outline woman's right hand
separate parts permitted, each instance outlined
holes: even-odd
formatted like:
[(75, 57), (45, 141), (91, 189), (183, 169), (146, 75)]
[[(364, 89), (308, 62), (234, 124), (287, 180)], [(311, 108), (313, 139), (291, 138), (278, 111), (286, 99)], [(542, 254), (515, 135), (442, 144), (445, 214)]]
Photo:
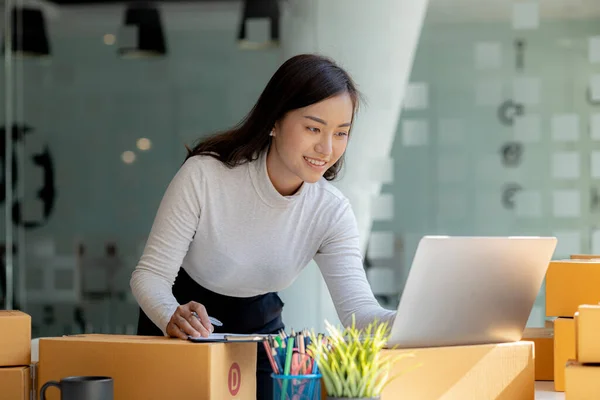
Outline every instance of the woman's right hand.
[(187, 340), (188, 336), (195, 337), (208, 337), (210, 333), (212, 333), (214, 329), (209, 319), (206, 309), (202, 304), (193, 301), (184, 305), (180, 305), (173, 314), (167, 326), (167, 334), (172, 337), (176, 337)]

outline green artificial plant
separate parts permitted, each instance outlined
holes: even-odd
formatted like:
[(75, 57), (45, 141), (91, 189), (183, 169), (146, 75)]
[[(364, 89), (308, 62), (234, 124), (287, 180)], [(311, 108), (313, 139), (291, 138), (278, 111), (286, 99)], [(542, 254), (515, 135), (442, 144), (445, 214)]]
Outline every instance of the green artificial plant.
[[(390, 331), (387, 323), (372, 322), (362, 330), (356, 328), (354, 315), (352, 325), (346, 328), (338, 328), (325, 321), (328, 336), (310, 334), (311, 342), (307, 349), (315, 359), (323, 379), (328, 396), (343, 398), (375, 398), (380, 396), (385, 386), (394, 379), (409, 371), (405, 370), (391, 377), (389, 375), (394, 363), (403, 358), (413, 357), (412, 353), (402, 353), (395, 356), (382, 354), (381, 350), (385, 347), (389, 337)], [(416, 365), (408, 370), (419, 366)]]

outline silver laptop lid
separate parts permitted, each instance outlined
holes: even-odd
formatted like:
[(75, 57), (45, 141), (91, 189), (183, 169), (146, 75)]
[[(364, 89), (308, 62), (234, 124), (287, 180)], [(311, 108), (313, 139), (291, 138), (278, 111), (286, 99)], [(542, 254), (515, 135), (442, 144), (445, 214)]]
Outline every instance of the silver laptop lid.
[(401, 296), (388, 347), (396, 345), (402, 348), (444, 346), (507, 342), (520, 340), (558, 241), (555, 237), (468, 237), (424, 236), (419, 243), (405, 287)]

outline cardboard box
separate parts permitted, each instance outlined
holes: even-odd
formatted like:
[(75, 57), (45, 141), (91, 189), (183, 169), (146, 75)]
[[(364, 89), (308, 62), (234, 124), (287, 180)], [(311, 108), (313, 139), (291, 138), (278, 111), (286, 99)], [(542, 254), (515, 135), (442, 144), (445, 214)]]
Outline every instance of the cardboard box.
[(30, 379), (31, 391), (31, 399), (38, 400), (39, 396), (37, 391), (38, 385), (37, 375), (38, 367), (38, 363), (36, 362), (34, 363), (33, 363), (29, 366), (30, 370), (30, 374), (31, 380)]
[(579, 321), (579, 311), (574, 314), (573, 320), (575, 336), (574, 338), (575, 342), (575, 355), (574, 360), (578, 360), (578, 339), (579, 331), (578, 333)]
[(0, 400), (30, 400), (31, 383), (30, 368), (27, 366), (21, 366), (17, 367), (0, 367)]
[(588, 254), (572, 254), (570, 257), (570, 259), (577, 260), (599, 260), (600, 262), (600, 255)]
[[(181, 399), (213, 399), (217, 400), (234, 399), (239, 400), (256, 398), (256, 365), (257, 343), (197, 343), (164, 337), (153, 337), (118, 335), (75, 335), (56, 338), (43, 338), (39, 340), (38, 391), (45, 382), (75, 375), (96, 375), (109, 376), (114, 379), (114, 400), (142, 399), (146, 400)], [(58, 391), (49, 392), (48, 400), (58, 400)]]
[(566, 366), (565, 371), (565, 400), (593, 400), (600, 399), (600, 366), (596, 365), (584, 365), (573, 360), (570, 360)]
[(0, 310), (0, 367), (21, 366), (28, 366), (31, 362), (31, 317), (20, 311)]
[(600, 363), (600, 334), (600, 305), (580, 305), (574, 319), (575, 328), (576, 360), (581, 363)]
[(600, 260), (563, 260), (561, 261), (552, 261), (549, 266), (547, 271), (545, 288), (546, 300), (546, 316), (565, 317), (572, 318), (580, 304), (599, 304), (600, 298)]
[(530, 341), (534, 342), (535, 381), (554, 381), (554, 328), (526, 328), (523, 335), (523, 341)]
[(565, 367), (568, 361), (568, 360), (575, 359), (575, 326), (573, 318), (559, 318), (555, 320), (554, 333), (554, 385), (555, 391), (563, 392), (565, 389)]
[(403, 353), (412, 353), (414, 357), (402, 359), (396, 363), (390, 376), (400, 373), (417, 364), (421, 366), (402, 375), (388, 384), (382, 394), (381, 400), (413, 399), (424, 400), (435, 400), (439, 399), (450, 400), (479, 399), (512, 400), (534, 400), (535, 388), (533, 350), (533, 343), (529, 341), (520, 342), (484, 345), (440, 347), (415, 349), (384, 350), (384, 354), (392, 356)]

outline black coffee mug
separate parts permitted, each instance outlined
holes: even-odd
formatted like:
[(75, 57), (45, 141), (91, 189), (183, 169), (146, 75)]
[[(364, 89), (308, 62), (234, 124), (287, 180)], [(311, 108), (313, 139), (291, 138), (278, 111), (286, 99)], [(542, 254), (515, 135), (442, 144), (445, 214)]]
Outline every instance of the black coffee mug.
[(54, 381), (49, 381), (44, 384), (40, 391), (41, 400), (46, 400), (45, 392), (49, 387), (54, 386), (60, 389), (61, 393), (60, 400), (113, 400), (114, 388), (113, 379), (109, 377), (97, 376), (73, 376), (61, 379), (60, 382)]

